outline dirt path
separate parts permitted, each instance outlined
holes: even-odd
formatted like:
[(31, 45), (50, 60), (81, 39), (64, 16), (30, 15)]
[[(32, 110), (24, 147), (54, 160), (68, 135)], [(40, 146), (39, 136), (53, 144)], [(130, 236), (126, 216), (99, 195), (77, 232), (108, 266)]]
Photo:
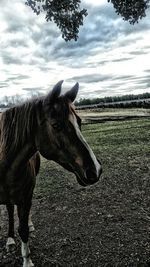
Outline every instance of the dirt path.
[[(117, 188), (113, 190), (109, 187), (108, 180), (100, 184), (87, 189), (80, 188), (73, 183), (65, 184), (65, 182), (56, 194), (52, 194), (44, 197), (40, 196), (38, 199), (34, 199), (32, 211), (36, 230), (35, 235), (31, 237), (31, 248), (32, 258), (36, 267), (54, 267), (58, 266), (67, 267), (75, 267), (79, 266), (90, 267), (99, 267), (103, 266), (116, 267), (116, 266), (123, 267), (146, 267), (150, 266), (150, 244), (149, 235), (150, 221), (149, 212), (147, 207), (149, 200), (149, 196), (145, 195), (141, 192), (130, 192), (124, 188)], [(21, 266), (20, 242), (17, 234), (16, 239), (16, 250), (11, 253), (7, 253), (4, 247), (5, 243), (6, 229), (6, 213), (2, 209), (2, 227), (1, 232), (2, 236), (0, 240), (0, 256), (1, 261), (0, 266), (4, 266), (8, 267), (12, 266), (17, 267)]]

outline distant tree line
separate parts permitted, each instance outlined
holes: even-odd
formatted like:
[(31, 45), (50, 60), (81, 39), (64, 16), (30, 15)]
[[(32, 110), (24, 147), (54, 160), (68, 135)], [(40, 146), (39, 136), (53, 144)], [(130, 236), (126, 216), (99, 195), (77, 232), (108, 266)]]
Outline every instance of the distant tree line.
[(150, 93), (142, 93), (144, 94), (132, 95), (134, 94), (130, 95), (116, 96), (100, 98), (95, 98), (91, 99), (83, 98), (79, 99), (79, 101), (76, 101), (75, 104), (77, 107), (89, 105), (95, 105), (104, 106), (108, 106), (108, 107), (116, 104), (117, 103), (121, 102), (120, 105), (125, 106), (125, 103), (128, 102), (133, 104), (133, 102), (135, 106), (137, 102), (143, 102), (144, 99), (150, 99)]
[(4, 96), (4, 97), (0, 99), (0, 108), (1, 110), (7, 108), (13, 107), (13, 106), (21, 104), (27, 100), (39, 97), (43, 95), (42, 93), (35, 91), (34, 93), (34, 91), (27, 96), (29, 97), (24, 97), (18, 94), (10, 96)]
[[(82, 98), (75, 102), (75, 106), (78, 108), (83, 109), (87, 107), (88, 105), (88, 108), (97, 108), (112, 107), (117, 108), (117, 107), (121, 108), (138, 107), (150, 108), (150, 93), (142, 93), (144, 94), (132, 95), (117, 96), (111, 97), (98, 98), (90, 99)], [(0, 99), (0, 109), (3, 110), (3, 109), (13, 107), (13, 106), (21, 104), (27, 100), (39, 97), (40, 97), (44, 94), (35, 91), (30, 94), (29, 94), (28, 98), (26, 98), (22, 96), (17, 94), (12, 96), (4, 96), (4, 97)]]
[(102, 104), (98, 104), (97, 107), (98, 108), (143, 108), (150, 109), (150, 99), (137, 99), (135, 100), (131, 100), (125, 101), (115, 102)]

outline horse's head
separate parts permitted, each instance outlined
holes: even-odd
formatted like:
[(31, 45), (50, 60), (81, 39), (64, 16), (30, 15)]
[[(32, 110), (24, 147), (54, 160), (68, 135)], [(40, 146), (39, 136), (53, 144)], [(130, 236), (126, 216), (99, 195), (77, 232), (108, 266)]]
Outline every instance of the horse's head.
[(79, 85), (77, 82), (74, 87), (65, 94), (60, 96), (62, 80), (55, 85), (53, 89), (43, 100), (42, 105), (43, 105), (42, 110), (43, 110), (38, 129), (37, 139), (36, 141), (38, 149), (42, 155), (46, 158), (54, 161), (58, 163), (66, 169), (74, 173), (76, 176), (79, 183), (84, 186), (88, 185), (93, 184), (98, 181), (102, 170), (100, 162), (96, 158), (92, 150), (84, 138), (81, 132), (81, 120), (76, 113), (72, 103), (75, 99), (78, 91)]

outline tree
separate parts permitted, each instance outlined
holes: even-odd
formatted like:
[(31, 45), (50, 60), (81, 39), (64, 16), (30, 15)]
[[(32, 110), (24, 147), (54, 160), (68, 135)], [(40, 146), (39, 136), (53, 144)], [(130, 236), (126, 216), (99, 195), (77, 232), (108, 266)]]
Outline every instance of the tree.
[[(31, 7), (34, 12), (38, 15), (44, 11), (46, 14), (46, 21), (54, 21), (60, 30), (65, 41), (69, 41), (73, 38), (76, 42), (78, 38), (79, 28), (83, 23), (84, 17), (88, 14), (86, 9), (81, 9), (81, 0), (26, 0), (26, 4)], [(137, 22), (141, 19), (146, 16), (146, 10), (149, 6), (150, 0), (105, 0), (113, 4), (115, 10), (117, 14), (122, 16), (124, 20), (129, 21), (130, 24), (133, 24)]]
[(77, 40), (80, 26), (83, 25), (83, 20), (86, 15), (87, 17), (87, 10), (85, 9), (80, 9), (80, 0), (26, 0), (26, 4), (31, 7), (34, 12), (38, 15), (44, 10), (46, 14), (46, 18), (45, 16), (46, 21), (54, 21), (62, 33), (62, 37), (67, 41), (74, 39), (76, 42)]
[(117, 14), (122, 16), (124, 20), (129, 21), (130, 24), (138, 23), (139, 19), (141, 19), (146, 16), (146, 10), (149, 6), (149, 4), (150, 0), (108, 0), (109, 3), (110, 1), (113, 5)]

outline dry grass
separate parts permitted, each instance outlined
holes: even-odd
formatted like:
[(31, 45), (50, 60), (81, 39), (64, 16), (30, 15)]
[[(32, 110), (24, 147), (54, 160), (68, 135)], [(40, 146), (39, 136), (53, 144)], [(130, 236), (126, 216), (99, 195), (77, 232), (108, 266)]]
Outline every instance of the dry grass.
[(138, 108), (124, 109), (106, 108), (104, 109), (97, 109), (89, 110), (91, 109), (83, 110), (78, 110), (78, 114), (82, 117), (81, 118), (89, 117), (93, 116), (91, 117), (109, 116), (149, 116), (150, 114), (150, 110), (148, 109)]

